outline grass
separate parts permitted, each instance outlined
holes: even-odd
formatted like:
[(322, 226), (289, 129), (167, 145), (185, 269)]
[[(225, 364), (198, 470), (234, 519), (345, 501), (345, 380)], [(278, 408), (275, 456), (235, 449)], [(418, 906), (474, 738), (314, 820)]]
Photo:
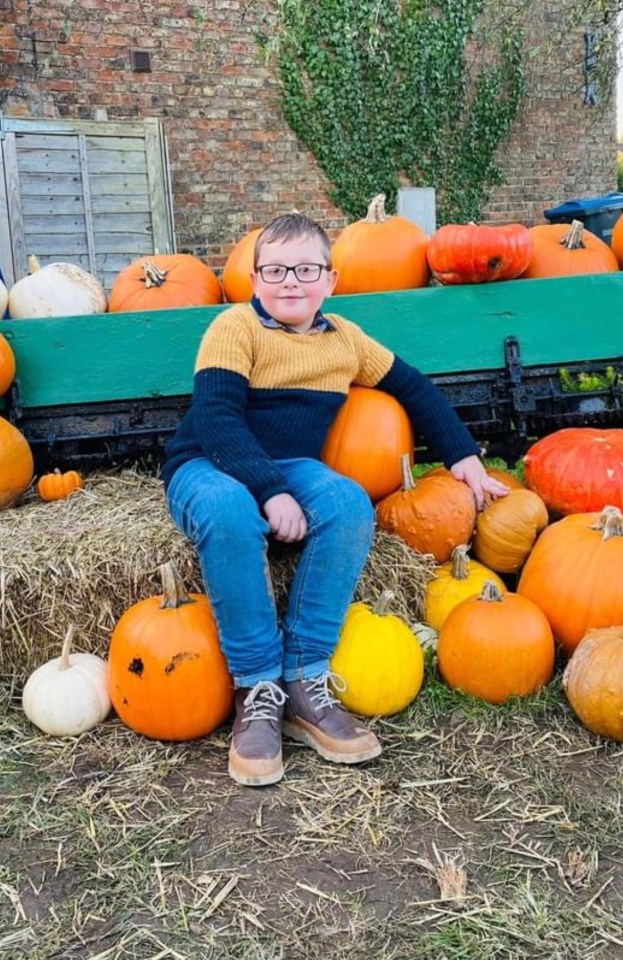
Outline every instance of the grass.
[(139, 737), (112, 718), (86, 735), (66, 740), (41, 736), (26, 720), (9, 688), (4, 689), (0, 714), (0, 954), (4, 960), (152, 960), (329, 958), (333, 960), (612, 960), (623, 955), (623, 859), (620, 848), (623, 746), (599, 739), (580, 726), (563, 697), (558, 679), (537, 697), (494, 708), (447, 689), (436, 677), (432, 653), (428, 653), (426, 683), (416, 701), (401, 715), (374, 721), (385, 748), (382, 758), (361, 768), (333, 767), (303, 748), (286, 745), (286, 776), (282, 784), (261, 790), (241, 789), (226, 776), (227, 729), (194, 743), (164, 744)]

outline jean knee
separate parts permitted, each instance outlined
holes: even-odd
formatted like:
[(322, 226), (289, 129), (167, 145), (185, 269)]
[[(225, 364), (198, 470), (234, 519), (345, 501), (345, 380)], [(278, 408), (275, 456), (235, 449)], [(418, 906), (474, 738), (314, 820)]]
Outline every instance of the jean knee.
[(362, 538), (372, 539), (375, 523), (375, 511), (369, 496), (364, 488), (357, 482), (347, 477), (341, 476), (336, 476), (331, 485), (331, 489), (326, 499), (326, 504), (334, 520), (342, 521), (345, 527)]

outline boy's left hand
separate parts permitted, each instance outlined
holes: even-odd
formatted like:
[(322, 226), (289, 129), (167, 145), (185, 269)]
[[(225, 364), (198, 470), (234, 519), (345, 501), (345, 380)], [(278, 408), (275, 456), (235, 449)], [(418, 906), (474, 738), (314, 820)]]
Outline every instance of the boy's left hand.
[(455, 479), (465, 482), (471, 490), (474, 496), (478, 510), (482, 510), (488, 496), (494, 498), (506, 496), (510, 491), (509, 487), (489, 475), (480, 459), (475, 455), (461, 459), (451, 466), (451, 472)]

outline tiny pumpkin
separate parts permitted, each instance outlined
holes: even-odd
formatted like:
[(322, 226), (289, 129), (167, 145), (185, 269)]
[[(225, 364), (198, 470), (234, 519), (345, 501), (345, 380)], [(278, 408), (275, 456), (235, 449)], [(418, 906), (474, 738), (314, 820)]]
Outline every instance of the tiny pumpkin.
[(374, 503), (397, 489), (401, 482), (400, 456), (406, 455), (411, 463), (414, 452), (414, 436), (411, 424), (404, 408), (394, 397), (382, 391), (366, 387), (353, 386), (350, 391), (327, 435), (321, 454), (322, 460), (335, 471), (359, 482), (367, 491)]
[(534, 693), (551, 680), (554, 667), (554, 642), (552, 632), (546, 617), (536, 604), (515, 593), (501, 593), (493, 583), (487, 583), (479, 597), (470, 597), (458, 604), (450, 613), (441, 628), (437, 650), (440, 673), (449, 686), (493, 704), (499, 704), (514, 696), (526, 696)]
[(113, 631), (109, 653), (109, 686), (112, 703), (122, 722), (134, 730), (153, 739), (176, 741), (195, 739), (211, 732), (227, 718), (233, 705), (233, 685), (219, 642), (217, 626), (207, 597), (203, 594), (188, 594), (173, 564), (166, 563), (159, 567), (163, 585), (163, 595), (142, 599), (123, 612)]
[(345, 227), (336, 239), (332, 248), (332, 263), (338, 273), (335, 294), (346, 294), (419, 288), (427, 285), (430, 277), (430, 271), (426, 257), (428, 235), (418, 226), (403, 216), (387, 215), (385, 208), (385, 194), (378, 194), (370, 203), (366, 217)]
[(25, 714), (33, 724), (46, 733), (58, 736), (76, 736), (91, 729), (106, 718), (111, 708), (111, 700), (108, 692), (107, 665), (105, 660), (93, 654), (70, 652), (75, 628), (70, 623), (63, 643), (60, 656), (41, 665), (28, 678), (22, 693), (22, 703)]
[(424, 606), (424, 620), (438, 632), (451, 611), (461, 602), (469, 597), (479, 595), (488, 581), (495, 583), (501, 593), (506, 592), (506, 586), (493, 570), (468, 557), (468, 544), (459, 544), (453, 550), (449, 561), (437, 566), (433, 578), (427, 583)]
[(568, 662), (563, 674), (563, 686), (570, 704), (582, 723), (595, 734), (623, 742), (623, 626), (613, 626), (589, 630), (582, 639)]
[(421, 688), (424, 672), (424, 656), (418, 640), (411, 629), (398, 617), (387, 611), (393, 595), (391, 591), (384, 591), (373, 607), (361, 602), (352, 604), (347, 613), (337, 646), (331, 660), (331, 671), (344, 681), (343, 685), (336, 681), (334, 692), (347, 709), (364, 716), (391, 715), (402, 711), (416, 696)]
[(479, 561), (499, 573), (515, 573), (521, 568), (529, 555), (539, 534), (547, 526), (549, 518), (547, 508), (542, 499), (533, 491), (525, 489), (511, 491), (504, 497), (488, 502), (482, 511), (478, 512), (473, 542), (473, 553)]
[(399, 536), (410, 546), (421, 553), (431, 553), (439, 564), (449, 559), (455, 547), (471, 540), (476, 514), (473, 495), (467, 485), (453, 478), (437, 475), (414, 481), (408, 457), (402, 455), (400, 463), (403, 480), (402, 489), (386, 497), (377, 504), (376, 512), (378, 527)]
[(38, 481), (37, 486), (37, 491), (40, 498), (47, 502), (55, 501), (66, 498), (76, 491), (84, 488), (84, 483), (82, 475), (77, 471), (73, 470), (62, 472), (57, 469), (53, 472), (42, 475)]

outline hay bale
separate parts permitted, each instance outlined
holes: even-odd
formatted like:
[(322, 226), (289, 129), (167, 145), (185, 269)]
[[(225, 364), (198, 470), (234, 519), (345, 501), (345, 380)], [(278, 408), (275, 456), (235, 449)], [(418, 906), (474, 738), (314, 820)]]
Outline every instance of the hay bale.
[[(197, 556), (189, 541), (177, 530), (168, 513), (161, 481), (131, 469), (115, 473), (94, 474), (87, 478), (86, 487), (65, 500), (43, 504), (31, 491), (18, 507), (0, 513), (0, 675), (21, 682), (41, 663), (57, 655), (69, 623), (76, 627), (76, 649), (106, 656), (112, 628), (126, 608), (143, 598), (161, 592), (159, 566), (168, 559), (176, 565), (189, 591), (203, 591)], [(379, 532), (356, 594), (358, 599), (373, 600), (386, 587), (396, 594), (394, 610), (411, 622), (420, 618), (425, 587), (434, 570), (433, 557), (421, 557), (395, 536)], [(283, 610), (298, 551), (278, 548), (270, 558), (278, 606)]]

